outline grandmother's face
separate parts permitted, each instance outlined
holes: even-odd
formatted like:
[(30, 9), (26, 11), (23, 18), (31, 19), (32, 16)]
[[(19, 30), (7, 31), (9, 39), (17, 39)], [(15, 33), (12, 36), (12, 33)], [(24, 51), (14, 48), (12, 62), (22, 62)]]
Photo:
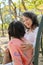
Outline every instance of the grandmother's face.
[(22, 17), (24, 25), (28, 28), (31, 28), (32, 26), (32, 20), (29, 18), (24, 16)]

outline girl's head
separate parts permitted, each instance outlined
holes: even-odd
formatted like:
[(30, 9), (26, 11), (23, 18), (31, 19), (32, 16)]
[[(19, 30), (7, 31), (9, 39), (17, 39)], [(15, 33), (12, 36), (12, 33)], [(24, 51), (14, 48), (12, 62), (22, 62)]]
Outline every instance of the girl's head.
[(18, 22), (14, 22), (10, 23), (8, 30), (8, 34), (12, 37), (19, 38), (19, 39), (23, 37), (25, 33), (25, 29), (23, 24), (21, 22), (17, 21)]
[(24, 12), (23, 15), (22, 19), (23, 17), (23, 21), (26, 27), (29, 28), (37, 27), (38, 25), (37, 17), (34, 13), (30, 12)]

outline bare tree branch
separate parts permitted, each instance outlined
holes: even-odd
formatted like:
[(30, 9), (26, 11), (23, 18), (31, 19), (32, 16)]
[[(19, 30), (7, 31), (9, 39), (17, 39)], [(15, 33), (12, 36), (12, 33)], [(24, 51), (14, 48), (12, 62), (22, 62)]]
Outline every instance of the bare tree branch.
[(22, 4), (25, 10), (27, 10), (26, 6), (25, 5), (24, 0), (22, 0)]
[(2, 23), (2, 36), (4, 36), (3, 24), (3, 21), (1, 9), (1, 4), (0, 7), (0, 16)]
[[(12, 1), (13, 0), (9, 0), (9, 6), (11, 6), (11, 3), (13, 4), (14, 8), (14, 12), (13, 12), (15, 16), (16, 19), (17, 17), (16, 6)], [(10, 13), (11, 11), (11, 7), (10, 8)]]

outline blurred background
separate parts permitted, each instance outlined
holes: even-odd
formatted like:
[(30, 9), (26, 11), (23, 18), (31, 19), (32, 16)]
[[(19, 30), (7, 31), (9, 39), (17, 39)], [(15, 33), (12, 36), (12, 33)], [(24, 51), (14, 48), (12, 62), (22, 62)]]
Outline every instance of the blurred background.
[[(15, 19), (19, 20), (20, 19), (23, 12), (26, 11), (31, 11), (35, 13), (36, 15), (37, 13), (38, 19), (39, 20), (41, 20), (41, 16), (43, 13), (43, 0), (0, 0), (0, 64), (2, 64), (3, 54), (4, 56), (4, 51), (7, 46), (8, 40), (9, 42), (7, 30), (10, 22), (11, 22)], [(40, 23), (40, 22), (39, 21), (39, 23)]]

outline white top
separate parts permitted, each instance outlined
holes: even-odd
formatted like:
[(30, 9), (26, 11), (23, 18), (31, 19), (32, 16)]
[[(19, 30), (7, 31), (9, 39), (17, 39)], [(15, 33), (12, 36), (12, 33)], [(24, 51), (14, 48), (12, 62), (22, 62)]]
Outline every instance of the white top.
[[(9, 62), (11, 63), (4, 64), (5, 65), (14, 65), (14, 62)], [(3, 64), (2, 64), (2, 65), (3, 65)]]
[(34, 30), (31, 32), (27, 31), (29, 32), (26, 32), (25, 36), (24, 36), (33, 46), (35, 49), (36, 39), (39, 27), (36, 27), (35, 30)]

